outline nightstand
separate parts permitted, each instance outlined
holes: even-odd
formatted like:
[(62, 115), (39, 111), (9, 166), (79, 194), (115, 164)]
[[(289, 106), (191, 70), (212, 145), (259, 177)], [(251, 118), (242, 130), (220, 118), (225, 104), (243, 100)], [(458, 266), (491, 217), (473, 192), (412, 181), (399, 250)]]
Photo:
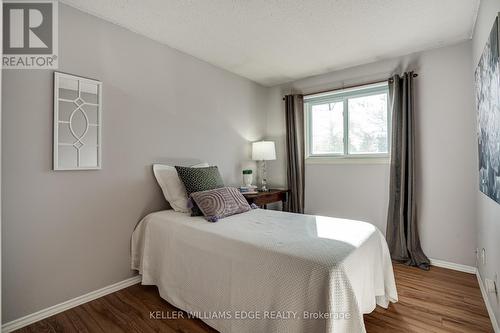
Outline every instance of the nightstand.
[(278, 202), (282, 202), (282, 210), (286, 209), (285, 208), (285, 203), (287, 202), (289, 190), (275, 189), (271, 189), (266, 192), (259, 192), (255, 194), (243, 194), (249, 204), (253, 203), (258, 206), (262, 208), (266, 209), (268, 204)]

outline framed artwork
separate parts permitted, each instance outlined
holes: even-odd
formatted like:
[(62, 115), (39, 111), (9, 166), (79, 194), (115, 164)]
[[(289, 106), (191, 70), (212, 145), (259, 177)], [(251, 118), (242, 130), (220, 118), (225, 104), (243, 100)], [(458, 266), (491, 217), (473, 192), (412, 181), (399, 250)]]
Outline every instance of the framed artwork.
[(102, 141), (102, 85), (100, 81), (58, 72), (54, 72), (54, 125), (53, 170), (90, 170), (101, 169)]
[(479, 161), (480, 190), (489, 197), (500, 204), (500, 81), (499, 18), (497, 15), (478, 65), (475, 72), (475, 99), (478, 115), (478, 139)]

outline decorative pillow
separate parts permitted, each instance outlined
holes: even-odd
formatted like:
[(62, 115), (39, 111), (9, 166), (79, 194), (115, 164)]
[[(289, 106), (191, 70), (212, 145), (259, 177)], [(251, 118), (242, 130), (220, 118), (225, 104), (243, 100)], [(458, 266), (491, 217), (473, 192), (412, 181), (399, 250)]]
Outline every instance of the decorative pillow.
[[(188, 206), (188, 196), (185, 188), (177, 173), (175, 167), (161, 164), (153, 164), (153, 171), (156, 179), (163, 192), (165, 198), (170, 205), (175, 211), (180, 212), (188, 213), (190, 210)], [(209, 163), (202, 163), (191, 166), (193, 168), (208, 167)]]
[[(185, 187), (188, 197), (192, 193), (224, 187), (224, 184), (218, 170), (217, 166), (213, 166), (198, 168), (194, 168), (175, 166), (176, 169), (179, 176)], [(194, 202), (193, 201), (191, 209), (191, 216), (198, 216), (203, 215)]]
[(192, 193), (190, 196), (196, 203), (201, 211), (208, 221), (215, 222), (219, 219), (248, 211), (252, 209), (238, 189), (231, 187), (225, 187), (216, 189)]

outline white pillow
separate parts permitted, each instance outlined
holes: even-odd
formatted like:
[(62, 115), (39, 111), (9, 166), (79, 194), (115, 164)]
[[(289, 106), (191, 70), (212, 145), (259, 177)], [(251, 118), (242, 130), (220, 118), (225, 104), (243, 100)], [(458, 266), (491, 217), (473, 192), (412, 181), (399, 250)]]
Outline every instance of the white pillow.
[[(186, 190), (184, 185), (180, 179), (176, 170), (175, 167), (161, 164), (153, 164), (153, 171), (156, 179), (163, 192), (165, 198), (173, 209), (178, 212), (188, 213), (190, 210), (187, 206), (188, 198)], [(209, 167), (209, 163), (202, 163), (191, 166), (192, 167)]]

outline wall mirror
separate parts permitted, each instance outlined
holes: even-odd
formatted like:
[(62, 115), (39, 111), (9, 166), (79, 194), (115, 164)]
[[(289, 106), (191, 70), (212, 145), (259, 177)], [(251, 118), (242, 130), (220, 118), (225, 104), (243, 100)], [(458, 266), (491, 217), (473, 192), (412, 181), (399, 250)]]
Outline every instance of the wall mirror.
[(102, 142), (101, 135), (102, 103), (102, 82), (63, 73), (54, 72), (54, 135), (53, 166), (54, 170), (89, 170), (101, 168), (101, 150)]

